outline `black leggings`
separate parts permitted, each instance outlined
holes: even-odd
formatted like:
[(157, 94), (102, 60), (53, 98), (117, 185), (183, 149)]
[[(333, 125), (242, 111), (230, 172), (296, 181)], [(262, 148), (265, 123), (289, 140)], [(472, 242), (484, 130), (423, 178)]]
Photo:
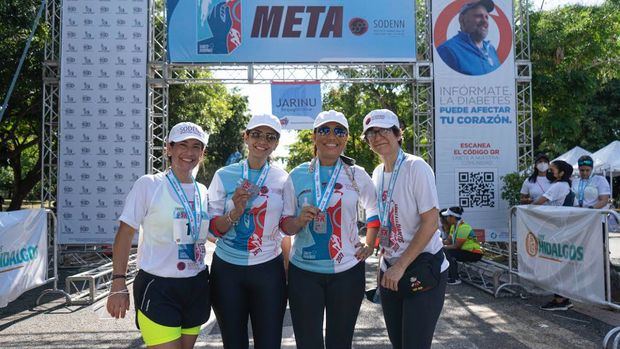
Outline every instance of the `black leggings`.
[[(344, 348), (351, 348), (355, 325), (364, 295), (365, 285), (365, 262), (360, 262), (354, 267), (346, 271), (334, 274), (325, 274), (312, 272), (301, 269), (290, 263), (288, 272), (289, 278), (288, 290), (289, 294), (289, 302), (296, 341), (297, 349), (316, 349), (325, 348), (329, 349)], [(325, 343), (323, 339), (323, 325), (324, 311), (326, 315)]]
[[(413, 296), (403, 298), (397, 293), (381, 286), (380, 294), (383, 313), (390, 341), (394, 349), (407, 349), (411, 348), (420, 349), (430, 348), (438, 319), (443, 307), (447, 280), (447, 270), (441, 273), (440, 282), (436, 287)], [(383, 272), (381, 272), (379, 277), (383, 277)]]
[(225, 349), (249, 348), (248, 329), (248, 315), (251, 319), (254, 342), (254, 347), (258, 349), (278, 349), (281, 345), (283, 319), (286, 307), (286, 282), (282, 256), (261, 264), (248, 266), (241, 266), (228, 263), (214, 254), (211, 270), (211, 283), (212, 306), (220, 328)]
[(458, 279), (458, 266), (457, 261), (466, 262), (475, 262), (481, 260), (482, 254), (468, 251), (453, 249), (443, 249), (450, 264), (449, 269), (449, 277), (452, 279)]

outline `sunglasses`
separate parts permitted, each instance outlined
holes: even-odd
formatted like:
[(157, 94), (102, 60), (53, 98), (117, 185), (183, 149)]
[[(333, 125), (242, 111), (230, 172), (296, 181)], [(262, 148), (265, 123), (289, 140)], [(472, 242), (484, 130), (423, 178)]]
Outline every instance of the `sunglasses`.
[(274, 143), (279, 140), (279, 135), (272, 133), (265, 133), (258, 131), (250, 131), (248, 134), (251, 138), (257, 140), (263, 139), (267, 142), (270, 143)]
[(388, 134), (392, 132), (392, 128), (376, 128), (372, 129), (366, 130), (365, 137), (366, 140), (370, 140), (375, 139), (377, 135), (381, 135), (383, 137), (387, 136)]
[(343, 127), (334, 127), (333, 129), (327, 126), (321, 126), (316, 129), (315, 132), (316, 133), (321, 136), (328, 136), (332, 131), (334, 135), (341, 138), (345, 137), (348, 135), (348, 131)]

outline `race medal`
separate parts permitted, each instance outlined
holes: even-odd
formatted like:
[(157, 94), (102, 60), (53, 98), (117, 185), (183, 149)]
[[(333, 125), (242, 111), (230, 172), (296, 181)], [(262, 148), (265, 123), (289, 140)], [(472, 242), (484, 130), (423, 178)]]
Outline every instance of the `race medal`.
[(384, 248), (389, 248), (390, 246), (390, 238), (389, 234), (390, 234), (389, 228), (382, 226), (379, 231), (379, 234), (380, 246)]
[(206, 251), (205, 242), (203, 241), (197, 241), (194, 245), (194, 261), (200, 265), (204, 264), (204, 259), (206, 255)]
[(313, 230), (318, 234), (325, 234), (327, 230), (326, 214), (322, 211), (318, 213), (317, 213), (313, 221)]

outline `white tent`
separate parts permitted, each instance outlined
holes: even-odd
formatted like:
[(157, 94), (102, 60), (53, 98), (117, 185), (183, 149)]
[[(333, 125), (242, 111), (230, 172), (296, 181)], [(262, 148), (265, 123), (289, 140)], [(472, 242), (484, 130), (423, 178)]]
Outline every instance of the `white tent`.
[[(588, 155), (592, 156), (592, 153), (576, 145), (574, 148), (554, 159), (552, 161), (558, 160), (562, 160), (572, 165), (574, 169), (574, 174), (577, 170), (578, 166), (577, 167), (577, 162), (580, 157), (584, 155)], [(594, 159), (595, 164), (598, 162)]]
[[(597, 170), (601, 170), (606, 172), (619, 173), (616, 175), (620, 175), (620, 141), (616, 140), (592, 154), (595, 161), (595, 165)], [(597, 164), (597, 160), (600, 161)]]

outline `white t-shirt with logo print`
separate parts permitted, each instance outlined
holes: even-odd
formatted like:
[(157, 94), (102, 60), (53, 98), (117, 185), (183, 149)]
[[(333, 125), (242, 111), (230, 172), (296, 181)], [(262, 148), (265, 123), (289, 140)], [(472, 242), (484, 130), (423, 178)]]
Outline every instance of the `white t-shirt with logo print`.
[(544, 205), (553, 206), (563, 206), (566, 197), (570, 192), (570, 187), (568, 182), (562, 181), (553, 182), (549, 188), (543, 195), (548, 200)]
[(602, 195), (611, 195), (611, 189), (609, 183), (603, 176), (597, 175), (591, 175), (590, 179), (585, 180), (580, 178), (572, 181), (572, 189), (575, 194), (575, 205), (578, 206), (579, 202), (580, 193), (579, 189), (582, 188), (583, 192), (583, 207), (587, 208), (594, 205), (598, 202), (598, 197)]
[(549, 188), (551, 185), (551, 181), (545, 176), (536, 176), (536, 181), (532, 183), (529, 178), (525, 180), (521, 188), (520, 193), (524, 195), (528, 195), (533, 202), (537, 201)]
[[(165, 173), (161, 173), (154, 175), (145, 175), (139, 178), (134, 184), (126, 199), (124, 208), (119, 220), (139, 231), (137, 263), (138, 268), (156, 276), (178, 278), (193, 277), (206, 268), (204, 258), (200, 263), (196, 263), (180, 254), (179, 245), (175, 242), (173, 230), (177, 227), (185, 227), (188, 220), (178, 216), (184, 216), (184, 210), (176, 194), (167, 179)], [(202, 220), (198, 239), (205, 242), (208, 234), (209, 220), (207, 213), (208, 203), (207, 187), (196, 182), (202, 202)], [(181, 185), (193, 208), (195, 188), (193, 184), (182, 183)]]
[[(383, 256), (391, 266), (400, 258), (415, 236), (421, 225), (421, 214), (435, 208), (439, 209), (438, 198), (433, 170), (422, 158), (405, 153), (406, 157), (401, 166), (395, 183), (395, 187), (392, 194), (389, 217), (391, 223), (390, 232), (390, 246), (382, 246), (384, 252)], [(389, 181), (393, 173), (384, 173), (384, 165), (382, 164), (374, 169), (372, 179), (380, 194), (377, 200), (386, 200)], [(440, 231), (438, 229), (422, 251), (435, 254), (443, 248)], [(440, 268), (442, 272), (449, 267), (449, 263), (445, 257)], [(382, 258), (381, 267), (384, 271), (388, 268)], [(379, 187), (383, 181), (383, 188)]]

